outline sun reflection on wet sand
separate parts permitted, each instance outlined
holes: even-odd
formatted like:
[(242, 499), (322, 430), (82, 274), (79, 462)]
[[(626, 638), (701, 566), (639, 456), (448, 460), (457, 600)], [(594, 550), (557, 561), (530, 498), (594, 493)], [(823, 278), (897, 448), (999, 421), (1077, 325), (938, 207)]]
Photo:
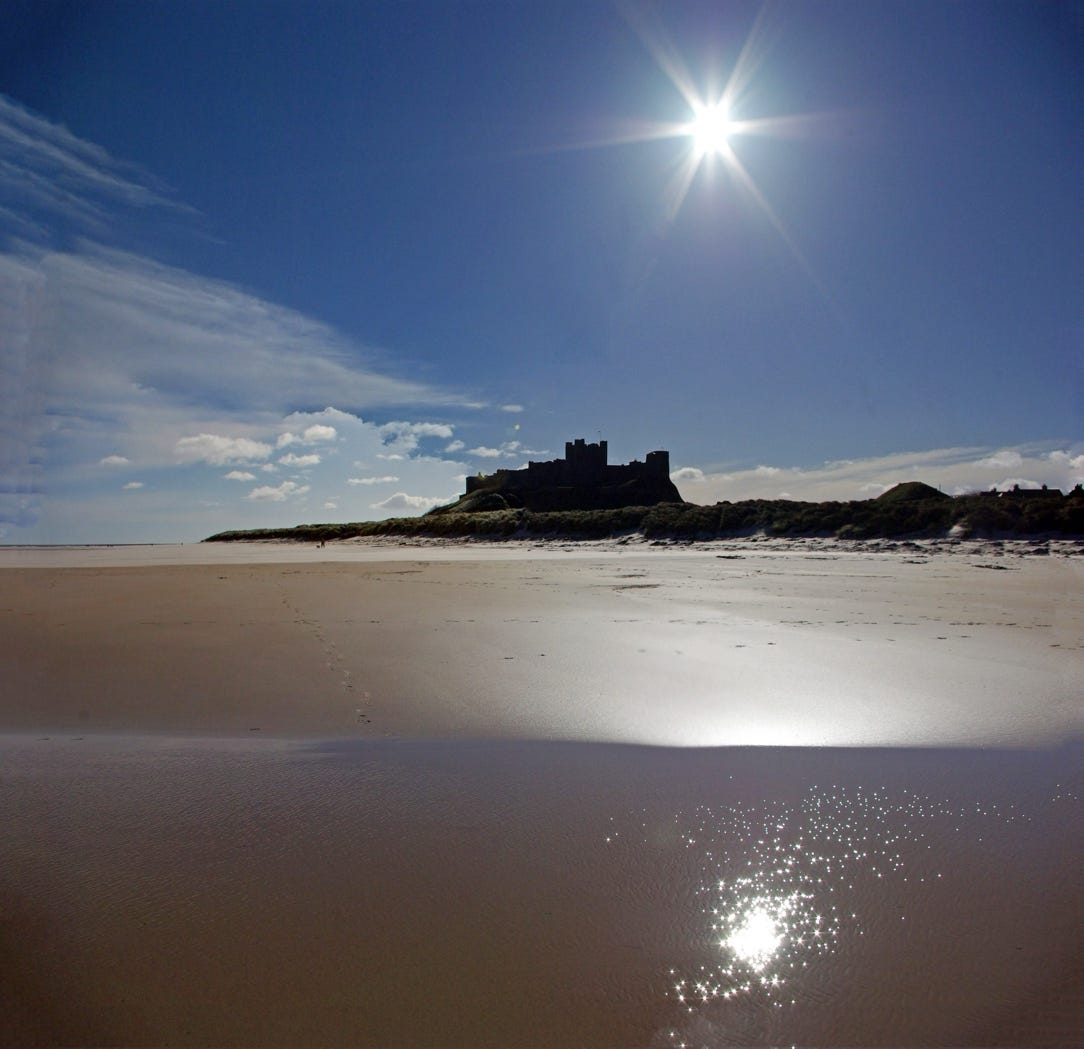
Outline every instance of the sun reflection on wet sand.
[[(913, 791), (812, 786), (797, 802), (701, 805), (672, 816), (679, 844), (694, 855), (700, 880), (694, 896), (699, 913), (688, 948), (666, 974), (666, 995), (675, 1011), (663, 1033), (674, 1046), (716, 1045), (720, 1038), (758, 1042), (788, 1041), (801, 1032), (809, 1017), (835, 1001), (834, 1009), (861, 983), (869, 995), (861, 970), (881, 953), (906, 950), (920, 957), (944, 935), (935, 917), (945, 904), (943, 843), (947, 839), (980, 856), (991, 838), (1011, 839), (1014, 827), (1031, 821), (1013, 802), (946, 802)], [(975, 940), (961, 951), (978, 951), (980, 940), (999, 937), (991, 928), (968, 930)], [(956, 990), (931, 975), (925, 995), (956, 994)], [(960, 870), (955, 870), (953, 894), (959, 893)], [(921, 964), (913, 978), (921, 984)]]
[(762, 971), (784, 941), (783, 923), (788, 909), (794, 898), (790, 897), (780, 906), (775, 906), (775, 901), (761, 897), (752, 899), (750, 908), (739, 915), (735, 922), (733, 914), (729, 919), (732, 930), (727, 938), (721, 941), (737, 959), (758, 972)]

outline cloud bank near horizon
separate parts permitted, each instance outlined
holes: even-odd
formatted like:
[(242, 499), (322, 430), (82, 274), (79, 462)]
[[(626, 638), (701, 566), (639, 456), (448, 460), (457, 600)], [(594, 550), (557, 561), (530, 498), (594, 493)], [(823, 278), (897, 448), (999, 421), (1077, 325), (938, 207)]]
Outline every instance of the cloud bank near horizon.
[(673, 470), (671, 476), (684, 498), (691, 502), (704, 504), (751, 499), (791, 499), (801, 501), (846, 501), (876, 497), (902, 481), (923, 481), (953, 496), (996, 488), (1003, 491), (1013, 487), (1038, 488), (1045, 485), (1067, 491), (1084, 482), (1084, 445), (1028, 444), (1010, 448), (948, 448), (862, 459), (834, 461), (808, 468), (765, 465), (726, 471), (686, 466)]

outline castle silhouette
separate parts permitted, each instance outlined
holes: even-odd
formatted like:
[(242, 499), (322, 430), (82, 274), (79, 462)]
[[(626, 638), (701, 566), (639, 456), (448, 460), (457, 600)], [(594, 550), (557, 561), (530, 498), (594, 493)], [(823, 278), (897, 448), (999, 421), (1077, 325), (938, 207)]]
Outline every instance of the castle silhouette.
[(647, 453), (644, 461), (635, 460), (625, 464), (609, 464), (607, 441), (589, 444), (579, 438), (565, 443), (565, 458), (546, 461), (531, 461), (525, 468), (514, 470), (503, 469), (467, 477), (464, 495), (454, 504), (439, 511), (467, 512), (508, 508), (523, 508), (540, 511), (575, 509), (596, 509), (654, 505), (661, 502), (684, 502), (669, 476), (670, 464), (669, 451), (658, 450)]

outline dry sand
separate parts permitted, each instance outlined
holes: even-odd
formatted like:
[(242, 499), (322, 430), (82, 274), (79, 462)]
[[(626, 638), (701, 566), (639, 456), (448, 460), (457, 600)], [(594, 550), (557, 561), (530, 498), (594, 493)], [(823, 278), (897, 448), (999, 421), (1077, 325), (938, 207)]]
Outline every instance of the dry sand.
[(1074, 544), (888, 545), (873, 554), (835, 545), (743, 542), (664, 550), (641, 544), (459, 546), (340, 544), (322, 549), (268, 545), (0, 551), (0, 734), (0, 1045), (360, 1045), (371, 1046), (1076, 1045), (1084, 1028), (1080, 801), (1084, 580)]

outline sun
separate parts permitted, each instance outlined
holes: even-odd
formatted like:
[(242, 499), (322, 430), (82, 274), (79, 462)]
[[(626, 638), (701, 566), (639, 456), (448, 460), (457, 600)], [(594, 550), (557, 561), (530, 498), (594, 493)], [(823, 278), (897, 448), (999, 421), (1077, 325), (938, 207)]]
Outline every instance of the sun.
[(697, 158), (718, 155), (729, 155), (731, 151), (729, 140), (734, 128), (728, 105), (723, 100), (712, 105), (698, 103), (693, 106), (694, 117), (686, 126), (687, 133), (692, 138), (694, 152)]

